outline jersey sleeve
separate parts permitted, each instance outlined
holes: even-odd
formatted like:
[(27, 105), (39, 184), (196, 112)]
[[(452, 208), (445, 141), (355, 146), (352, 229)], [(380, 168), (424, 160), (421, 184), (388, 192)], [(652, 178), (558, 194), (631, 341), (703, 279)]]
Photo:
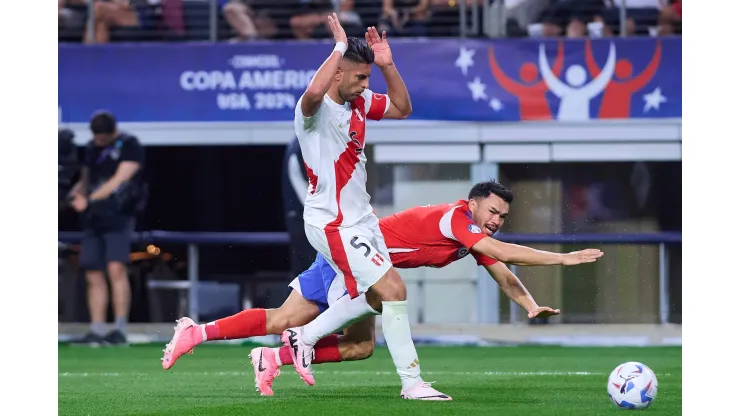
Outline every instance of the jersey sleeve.
[(324, 103), (323, 98), (319, 108), (313, 116), (307, 117), (303, 115), (301, 107), (301, 103), (304, 97), (303, 98), (303, 94), (299, 99), (296, 106), (294, 114), (294, 123), (296, 128), (306, 132), (310, 132), (315, 131), (319, 120), (326, 104)]
[(481, 266), (489, 266), (494, 264), (498, 262), (498, 260), (474, 251), (471, 251), (471, 253), (472, 257), (476, 260), (477, 264)]
[(457, 241), (469, 250), (474, 245), (486, 236), (480, 228), (462, 211), (458, 208), (453, 208), (444, 215), (440, 223), (440, 227), (444, 236)]
[(387, 111), (390, 105), (390, 100), (387, 94), (373, 93), (371, 90), (367, 89), (363, 91), (362, 96), (365, 100), (365, 113), (367, 118), (373, 120), (381, 120)]

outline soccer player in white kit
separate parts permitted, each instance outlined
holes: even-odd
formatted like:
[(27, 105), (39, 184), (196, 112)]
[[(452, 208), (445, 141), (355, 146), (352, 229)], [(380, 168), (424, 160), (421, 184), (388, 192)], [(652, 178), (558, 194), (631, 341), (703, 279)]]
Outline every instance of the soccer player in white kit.
[[(348, 39), (335, 14), (327, 18), (336, 43), (335, 48), (319, 69), (298, 102), (295, 110), (294, 129), (300, 145), (310, 184), (304, 207), (305, 232), (311, 245), (324, 256), (338, 275), (342, 275), (347, 293), (307, 327), (289, 328), (281, 336), (283, 343), (291, 348), (295, 369), (309, 386), (315, 383), (311, 370), (314, 344), (329, 331), (339, 330), (347, 325), (349, 316), (356, 320), (355, 308), (359, 307), (371, 314), (382, 308), (382, 320), (384, 336), (402, 382), (402, 398), (429, 400), (451, 400), (448, 396), (434, 389), (421, 378), (418, 358), (411, 336), (408, 318), (405, 285), (391, 263), (378, 220), (372, 209), (366, 187), (365, 124), (367, 119), (379, 120), (383, 118), (403, 119), (409, 116), (412, 110), (409, 94), (393, 62), (385, 31), (381, 36), (373, 26), (367, 29), (364, 42), (356, 38)], [(372, 63), (380, 68), (388, 87), (388, 95), (375, 93), (368, 89)]]

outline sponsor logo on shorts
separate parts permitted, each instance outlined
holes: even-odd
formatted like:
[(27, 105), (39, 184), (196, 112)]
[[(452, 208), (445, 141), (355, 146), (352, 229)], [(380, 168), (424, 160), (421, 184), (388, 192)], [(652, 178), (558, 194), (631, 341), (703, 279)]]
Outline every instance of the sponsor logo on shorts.
[(458, 258), (462, 258), (466, 256), (469, 252), (467, 248), (463, 247), (459, 249), (458, 250), (457, 254)]

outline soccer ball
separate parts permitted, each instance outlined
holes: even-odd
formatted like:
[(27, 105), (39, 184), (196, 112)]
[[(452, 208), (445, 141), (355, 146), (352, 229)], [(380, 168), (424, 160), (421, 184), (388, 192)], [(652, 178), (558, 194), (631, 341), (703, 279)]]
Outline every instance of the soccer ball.
[(611, 400), (618, 408), (631, 409), (644, 409), (649, 407), (656, 398), (658, 390), (658, 381), (654, 373), (650, 368), (643, 364), (638, 362), (626, 362), (616, 367), (609, 376), (607, 386), (607, 391)]

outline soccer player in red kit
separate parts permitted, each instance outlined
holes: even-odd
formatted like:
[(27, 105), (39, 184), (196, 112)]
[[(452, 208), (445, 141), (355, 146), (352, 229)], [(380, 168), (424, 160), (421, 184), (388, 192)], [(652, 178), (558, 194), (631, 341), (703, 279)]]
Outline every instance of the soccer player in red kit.
[[(478, 264), (484, 266), (508, 297), (527, 310), (529, 318), (549, 316), (559, 314), (559, 310), (537, 304), (520, 281), (503, 262), (520, 265), (576, 265), (595, 261), (604, 254), (595, 248), (562, 254), (538, 250), (489, 238), (504, 224), (513, 196), (509, 190), (497, 182), (489, 181), (476, 184), (470, 191), (468, 199), (451, 204), (430, 205), (412, 208), (384, 218), (379, 222), (394, 266), (398, 268), (443, 267), (472, 253)], [(280, 334), (286, 328), (305, 324), (308, 328), (314, 323), (313, 319), (346, 294), (345, 284), (320, 254), (311, 267), (291, 282), (290, 286), (294, 289), (284, 304), (278, 309), (252, 309), (208, 324), (197, 326), (175, 337), (167, 348), (177, 352), (165, 354), (164, 368), (170, 368), (179, 357), (206, 340), (236, 339), (269, 334)], [(374, 350), (375, 315), (379, 314), (363, 297), (350, 300), (355, 314), (350, 317), (357, 322), (346, 328), (343, 336), (331, 335), (334, 330), (324, 334), (321, 328), (313, 330), (321, 339), (316, 342), (314, 363), (346, 361), (368, 358)], [(294, 364), (288, 346), (278, 348), (261, 347), (253, 349), (250, 355), (254, 367), (256, 387), (264, 395), (272, 395), (272, 383), (281, 365)]]

